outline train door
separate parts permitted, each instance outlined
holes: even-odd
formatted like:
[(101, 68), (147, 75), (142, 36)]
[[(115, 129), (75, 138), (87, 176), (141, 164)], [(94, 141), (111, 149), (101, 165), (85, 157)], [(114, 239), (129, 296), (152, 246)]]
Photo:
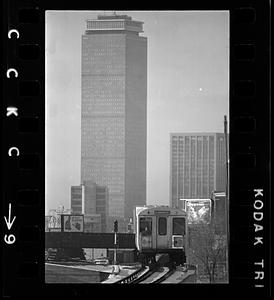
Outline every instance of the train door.
[(168, 243), (167, 224), (167, 217), (163, 216), (157, 216), (156, 221), (156, 230), (156, 248), (159, 249), (165, 249), (168, 247)]
[(140, 239), (140, 248), (143, 249), (147, 249), (152, 248), (152, 218), (150, 217), (140, 217), (139, 229)]

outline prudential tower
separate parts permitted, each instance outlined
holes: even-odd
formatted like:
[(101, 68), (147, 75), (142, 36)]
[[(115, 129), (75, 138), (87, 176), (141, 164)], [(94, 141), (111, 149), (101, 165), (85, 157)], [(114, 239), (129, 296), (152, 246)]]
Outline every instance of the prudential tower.
[(82, 82), (81, 149), (81, 181), (92, 180), (97, 184), (107, 186), (109, 194), (109, 220), (111, 225), (112, 218), (127, 222), (132, 216), (133, 206), (146, 204), (146, 151), (147, 129), (147, 38), (139, 34), (143, 32), (143, 23), (135, 20), (126, 15), (115, 15), (102, 15), (93, 20), (87, 20), (85, 33), (82, 37), (82, 67), (81, 74)]

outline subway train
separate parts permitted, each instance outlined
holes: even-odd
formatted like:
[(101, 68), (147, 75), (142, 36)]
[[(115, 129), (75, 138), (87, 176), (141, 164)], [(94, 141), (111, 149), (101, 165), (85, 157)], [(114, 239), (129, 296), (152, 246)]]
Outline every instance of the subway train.
[(186, 260), (187, 232), (187, 217), (186, 212), (180, 209), (166, 206), (145, 206), (141, 207), (135, 207), (134, 212), (134, 224), (135, 240), (137, 251), (137, 257), (143, 264), (154, 263), (156, 262), (156, 256), (160, 254), (168, 254), (169, 260), (177, 264), (184, 264)]

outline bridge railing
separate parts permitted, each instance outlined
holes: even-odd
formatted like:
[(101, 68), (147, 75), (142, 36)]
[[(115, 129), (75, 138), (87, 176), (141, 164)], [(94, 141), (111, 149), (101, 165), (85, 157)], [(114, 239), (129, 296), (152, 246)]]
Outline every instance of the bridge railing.
[[(73, 248), (77, 247), (82, 248), (114, 248), (114, 233), (103, 233), (73, 232), (45, 232), (45, 248)], [(135, 234), (129, 233), (117, 233), (118, 243), (117, 248), (122, 249), (135, 249)]]

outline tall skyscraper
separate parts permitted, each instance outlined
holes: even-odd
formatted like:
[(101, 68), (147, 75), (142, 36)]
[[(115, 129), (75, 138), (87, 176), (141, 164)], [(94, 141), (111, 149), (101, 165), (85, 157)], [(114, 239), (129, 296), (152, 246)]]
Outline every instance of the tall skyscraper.
[(170, 138), (170, 205), (181, 207), (180, 199), (189, 199), (210, 198), (213, 191), (225, 191), (226, 181), (226, 168), (225, 145), (225, 137), (223, 133), (171, 133)]
[(146, 201), (146, 141), (147, 119), (147, 38), (139, 35), (143, 30), (143, 22), (135, 21), (129, 16), (115, 14), (110, 16), (103, 15), (93, 20), (87, 20), (87, 27), (85, 33), (82, 37), (82, 105), (81, 128), (81, 183), (85, 180), (91, 180), (97, 184), (107, 186), (109, 193), (109, 214), (111, 218), (126, 219), (132, 217), (133, 207), (137, 205), (144, 205)]

